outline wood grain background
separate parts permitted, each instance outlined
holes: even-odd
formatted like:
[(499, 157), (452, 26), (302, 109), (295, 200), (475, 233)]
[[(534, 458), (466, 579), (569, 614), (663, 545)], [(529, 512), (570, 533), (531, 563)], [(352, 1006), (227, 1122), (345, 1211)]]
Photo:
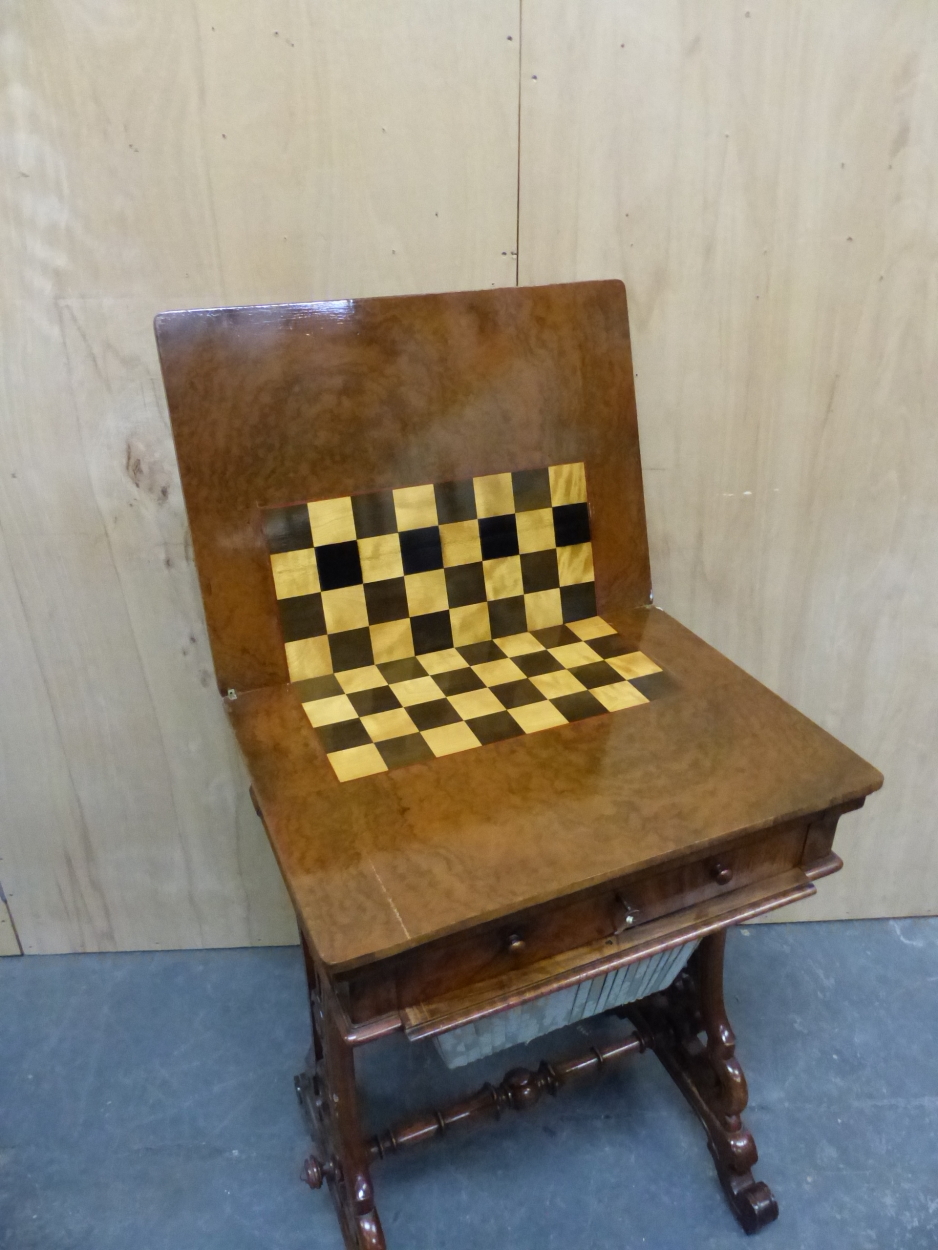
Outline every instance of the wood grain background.
[(884, 770), (887, 788), (843, 828), (847, 871), (827, 883), (805, 916), (895, 915), (938, 912), (934, 748), (938, 716), (938, 440), (935, 317), (938, 300), (938, 9), (909, 0), (832, 0), (824, 6), (705, 0), (435, 0), (163, 0), (11, 0), (0, 16), (0, 387), (0, 878), (25, 952), (237, 945), (295, 941), (294, 924), (217, 702), (150, 324), (160, 309), (509, 285), (527, 283), (623, 276), (629, 293), (657, 601)]

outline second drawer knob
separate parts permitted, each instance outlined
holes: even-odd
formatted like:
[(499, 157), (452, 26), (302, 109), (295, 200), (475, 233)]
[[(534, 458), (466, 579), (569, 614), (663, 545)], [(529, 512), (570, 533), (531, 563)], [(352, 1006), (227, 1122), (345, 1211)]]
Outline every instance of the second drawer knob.
[(617, 893), (615, 897), (618, 912), (613, 932), (617, 936), (631, 928), (637, 923), (638, 915), (638, 909), (629, 903), (621, 893)]
[(718, 861), (713, 865), (711, 870), (712, 876), (716, 883), (720, 885), (727, 885), (733, 880), (733, 871), (731, 867)]

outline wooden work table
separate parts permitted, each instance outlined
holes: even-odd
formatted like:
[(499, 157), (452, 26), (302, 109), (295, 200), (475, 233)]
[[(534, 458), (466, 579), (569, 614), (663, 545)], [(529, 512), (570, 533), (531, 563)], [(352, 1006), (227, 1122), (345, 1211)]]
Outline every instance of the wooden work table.
[[(703, 1124), (720, 1179), (735, 1214), (750, 1233), (778, 1215), (770, 1189), (751, 1175), (757, 1149), (740, 1116), (748, 1098), (721, 992), (726, 929), (815, 893), (814, 881), (842, 866), (832, 847), (837, 821), (883, 783), (878, 771), (663, 612), (653, 608), (626, 299), (621, 282), (593, 282), (552, 287), (161, 314), (157, 337), (220, 694), (251, 777), (252, 793), (297, 913), (308, 977), (313, 1039), (308, 1064), (295, 1086), (319, 1148), (304, 1167), (310, 1186), (329, 1185), (348, 1250), (384, 1250), (369, 1170), (374, 1159), (476, 1119), (527, 1108), (575, 1076), (648, 1048), (656, 1053)], [(632, 1021), (633, 1033), (576, 1057), (512, 1072), (463, 1101), (366, 1140), (357, 1107), (354, 1049), (396, 1031), (435, 1042), (452, 1059), (474, 1029), (493, 1052), (504, 1030), (559, 1004), (579, 1003), (577, 1020), (607, 1011)]]

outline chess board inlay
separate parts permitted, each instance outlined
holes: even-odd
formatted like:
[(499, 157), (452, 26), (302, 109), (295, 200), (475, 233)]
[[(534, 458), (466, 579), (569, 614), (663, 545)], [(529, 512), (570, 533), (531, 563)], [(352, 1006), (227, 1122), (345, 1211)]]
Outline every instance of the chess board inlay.
[(571, 464), (265, 509), (263, 517), (290, 678), (340, 782), (649, 702), (654, 696), (659, 665), (629, 646), (597, 613), (584, 465)]

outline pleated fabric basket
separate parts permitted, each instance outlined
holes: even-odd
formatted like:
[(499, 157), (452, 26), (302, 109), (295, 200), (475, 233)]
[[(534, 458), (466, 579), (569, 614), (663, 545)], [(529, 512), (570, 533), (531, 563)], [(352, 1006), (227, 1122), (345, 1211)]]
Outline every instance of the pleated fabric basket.
[(515, 1045), (530, 1041), (554, 1030), (637, 1000), (667, 988), (682, 970), (698, 944), (694, 941), (657, 954), (606, 974), (436, 1036), (433, 1041), (447, 1067), (456, 1068)]

